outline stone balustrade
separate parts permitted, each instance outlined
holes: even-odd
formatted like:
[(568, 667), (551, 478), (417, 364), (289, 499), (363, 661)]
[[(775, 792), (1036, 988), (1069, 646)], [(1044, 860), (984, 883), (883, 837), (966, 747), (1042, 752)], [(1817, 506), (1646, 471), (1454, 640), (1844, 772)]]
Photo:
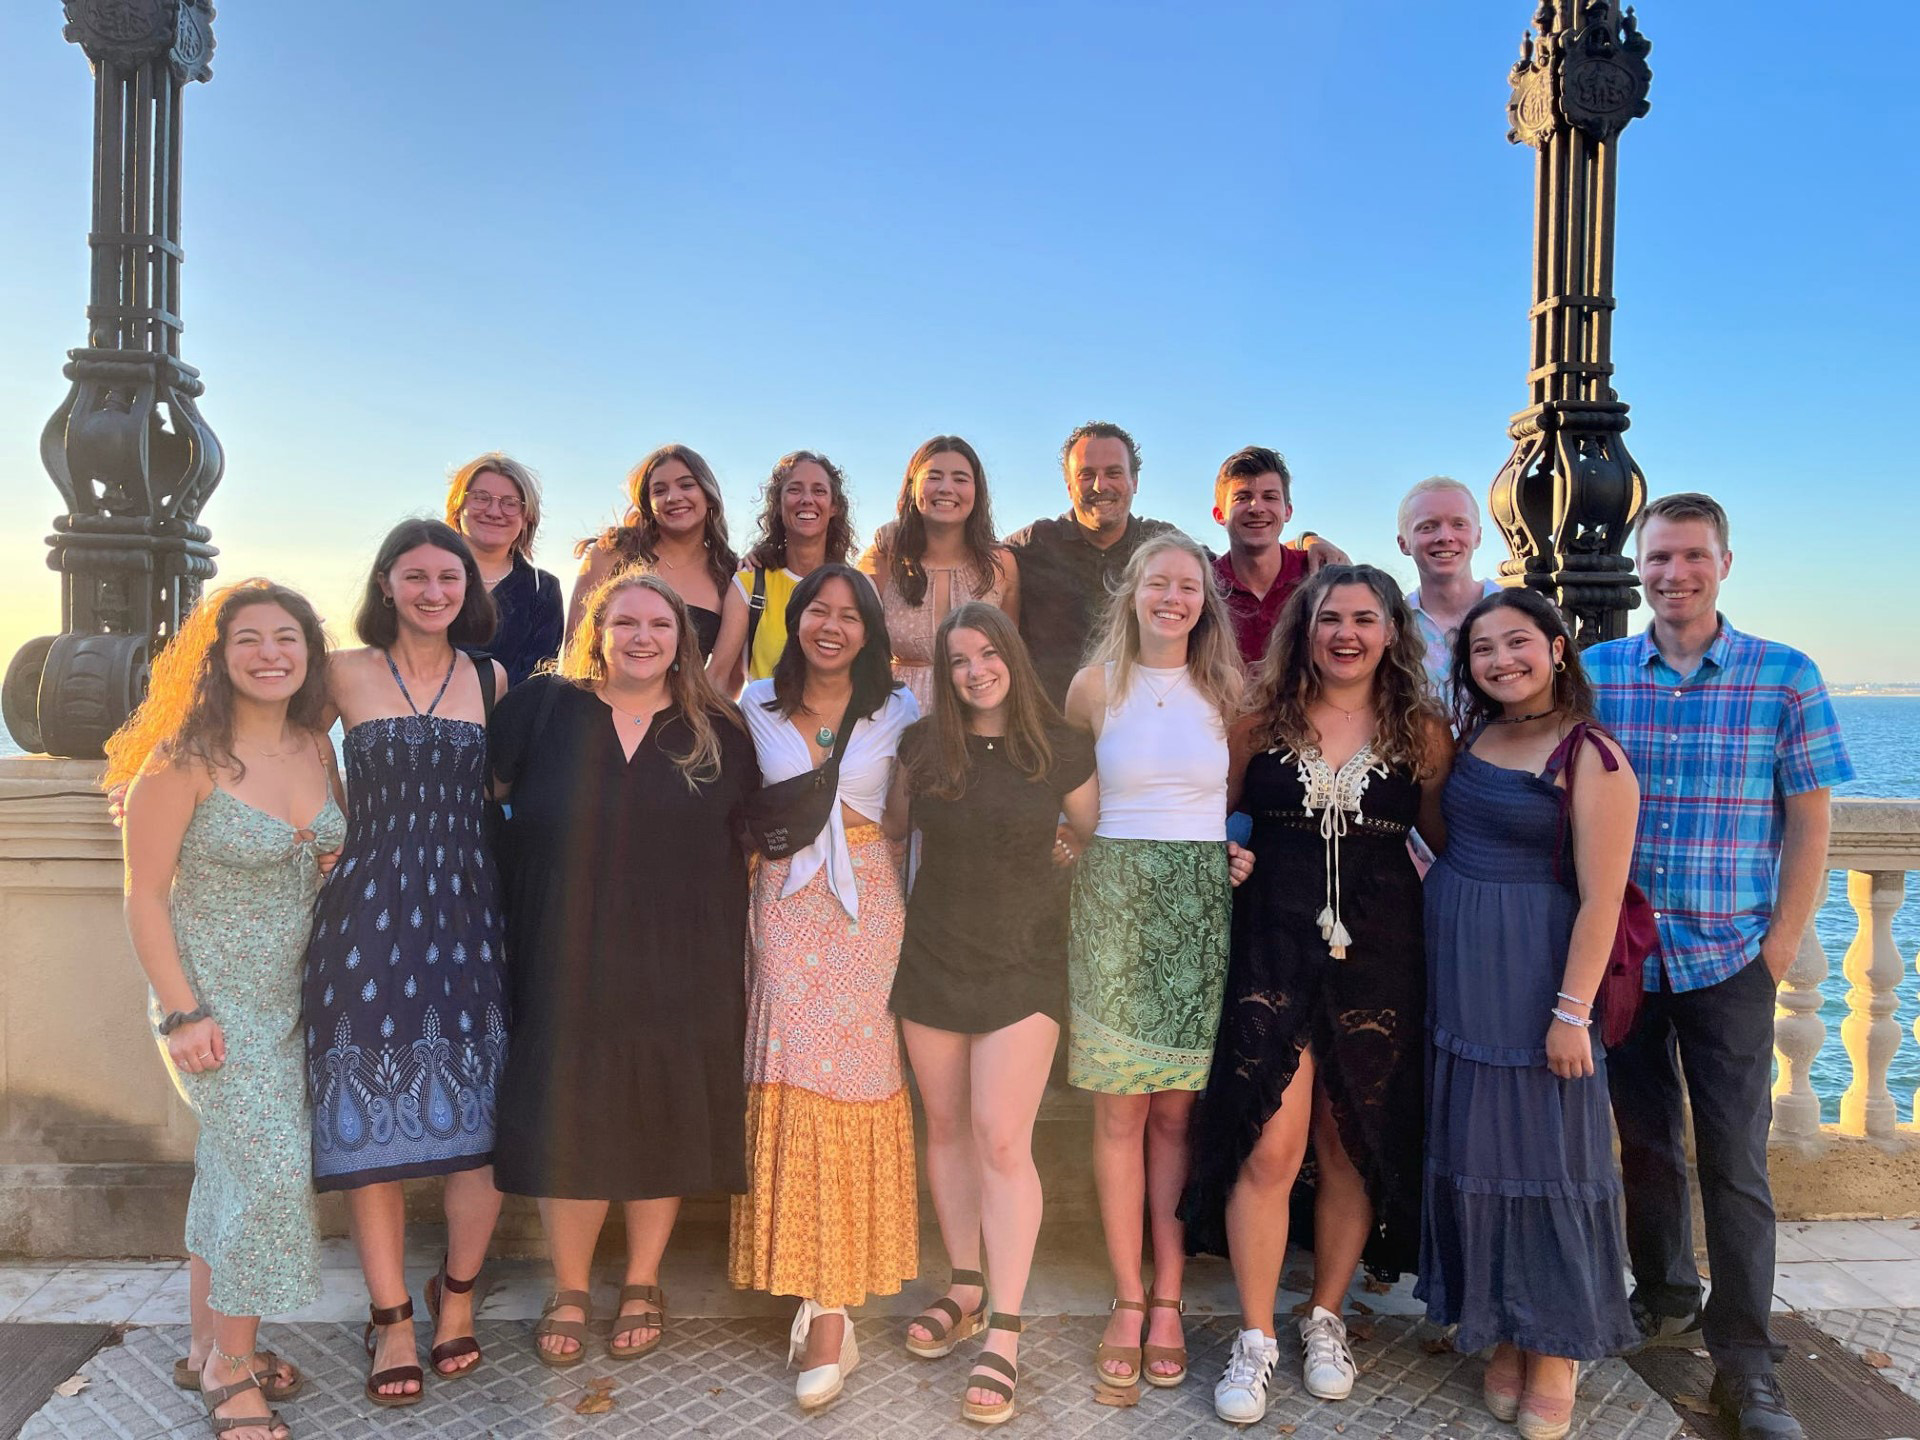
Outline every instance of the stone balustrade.
[[(1841, 963), (1849, 985), (1839, 1037), (1851, 1065), (1851, 1080), (1840, 1101), (1838, 1133), (1884, 1141), (1914, 1137), (1912, 1124), (1920, 1095), (1895, 1097), (1886, 1078), (1904, 1037), (1895, 1017), (1902, 985), (1911, 977), (1895, 941), (1892, 921), (1904, 902), (1907, 872), (1920, 868), (1920, 800), (1842, 799), (1835, 801), (1828, 857), (1829, 869), (1846, 871), (1846, 891), (1858, 923)], [(1776, 1049), (1779, 1071), (1774, 1094), (1774, 1137), (1811, 1137), (1822, 1131), (1819, 1099), (1811, 1085), (1811, 1069), (1829, 1040), (1822, 988), (1832, 964), (1812, 925), (1778, 994)]]

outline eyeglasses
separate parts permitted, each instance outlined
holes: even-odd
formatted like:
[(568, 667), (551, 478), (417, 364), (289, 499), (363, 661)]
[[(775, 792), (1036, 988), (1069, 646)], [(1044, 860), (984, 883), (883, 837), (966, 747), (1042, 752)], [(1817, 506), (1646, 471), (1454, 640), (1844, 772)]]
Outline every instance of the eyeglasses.
[(463, 508), (476, 511), (494, 510), (507, 519), (520, 516), (526, 508), (524, 502), (516, 496), (497, 496), (482, 492), (468, 491), (463, 501)]

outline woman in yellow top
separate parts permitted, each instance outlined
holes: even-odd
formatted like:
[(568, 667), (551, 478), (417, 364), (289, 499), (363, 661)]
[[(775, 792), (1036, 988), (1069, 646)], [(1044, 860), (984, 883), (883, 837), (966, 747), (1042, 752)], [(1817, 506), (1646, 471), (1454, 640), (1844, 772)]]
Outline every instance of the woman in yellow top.
[(822, 564), (847, 564), (854, 544), (843, 474), (825, 455), (801, 449), (782, 457), (775, 465), (768, 482), (757, 541), (733, 581), (748, 604), (748, 638), (746, 650), (746, 677), (749, 681), (769, 678), (786, 644), (786, 605), (798, 583)]

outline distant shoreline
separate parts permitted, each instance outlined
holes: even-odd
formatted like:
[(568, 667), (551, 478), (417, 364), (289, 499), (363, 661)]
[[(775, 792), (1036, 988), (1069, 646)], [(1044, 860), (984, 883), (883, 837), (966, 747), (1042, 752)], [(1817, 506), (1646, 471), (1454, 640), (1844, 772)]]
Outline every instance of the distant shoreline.
[(1885, 684), (1829, 685), (1830, 697), (1840, 698), (1903, 697), (1907, 698), (1920, 697), (1920, 682)]

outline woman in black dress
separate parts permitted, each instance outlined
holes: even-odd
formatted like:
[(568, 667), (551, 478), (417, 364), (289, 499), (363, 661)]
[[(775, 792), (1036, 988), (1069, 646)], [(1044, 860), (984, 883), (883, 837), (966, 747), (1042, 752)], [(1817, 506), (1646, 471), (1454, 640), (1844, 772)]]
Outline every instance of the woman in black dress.
[[(888, 800), (897, 825), (909, 819), (920, 834), (921, 851), (890, 1007), (899, 1018), (926, 1115), (929, 1184), (953, 1271), (948, 1293), (910, 1325), (905, 1343), (911, 1353), (934, 1359), (984, 1327), (989, 1332), (965, 1396), (964, 1415), (993, 1424), (1011, 1416), (1020, 1308), (1041, 1218), (1042, 1194), (1031, 1150), (1031, 1134), (1060, 1031), (1065, 1002), (1066, 896), (1052, 874), (1056, 821), (1063, 808), (1090, 831), (1098, 817), (1091, 737), (1067, 727), (1046, 697), (1013, 624), (998, 607), (975, 600), (956, 608), (940, 624), (933, 647), (933, 713), (906, 731), (899, 751), (906, 783), (896, 781)], [(980, 1263), (982, 1231), (993, 1282), (991, 1321)]]
[(538, 1359), (559, 1368), (584, 1360), (592, 1255), (610, 1204), (622, 1205), (628, 1244), (625, 1277), (608, 1348), (614, 1358), (633, 1359), (658, 1345), (666, 1322), (658, 1269), (684, 1194), (744, 1190), (743, 977), (748, 876), (728, 819), (739, 800), (760, 783), (754, 749), (734, 708), (712, 690), (683, 599), (657, 575), (626, 570), (593, 592), (560, 674), (536, 677), (500, 702), (490, 734), (496, 793), (515, 797), (502, 850), (516, 1040), (500, 1093), (496, 1172), (502, 1190), (538, 1197), (555, 1276), (555, 1294), (536, 1330)]
[(634, 566), (658, 573), (685, 602), (708, 676), (720, 693), (731, 697), (739, 688), (739, 660), (747, 638), (748, 602), (732, 583), (737, 562), (729, 540), (720, 485), (709, 464), (696, 452), (682, 444), (665, 444), (646, 456), (630, 472), (627, 484), (628, 509), (621, 524), (575, 545), (581, 564), (566, 614), (569, 637), (579, 626), (587, 599), (613, 574)]
[(1361, 1259), (1379, 1271), (1413, 1270), (1419, 1257), (1426, 1015), (1421, 884), (1406, 845), (1412, 826), (1439, 842), (1438, 800), (1451, 752), (1449, 727), (1426, 696), (1419, 633), (1392, 577), (1370, 566), (1325, 567), (1288, 599), (1242, 719), (1230, 731), (1229, 805), (1253, 815), (1254, 878), (1236, 892), (1226, 997), (1207, 1087), (1195, 1109), (1192, 1168), (1182, 1209), (1190, 1249), (1231, 1255), (1244, 1326), (1214, 1396), (1221, 1418), (1248, 1424), (1262, 1418), (1278, 1348), (1273, 1307), (1288, 1239), (1290, 1195), (1302, 1227), (1312, 1229), (1315, 1263), (1310, 1308), (1299, 1324), (1306, 1390), (1331, 1401), (1349, 1394), (1356, 1374), (1340, 1312)]

